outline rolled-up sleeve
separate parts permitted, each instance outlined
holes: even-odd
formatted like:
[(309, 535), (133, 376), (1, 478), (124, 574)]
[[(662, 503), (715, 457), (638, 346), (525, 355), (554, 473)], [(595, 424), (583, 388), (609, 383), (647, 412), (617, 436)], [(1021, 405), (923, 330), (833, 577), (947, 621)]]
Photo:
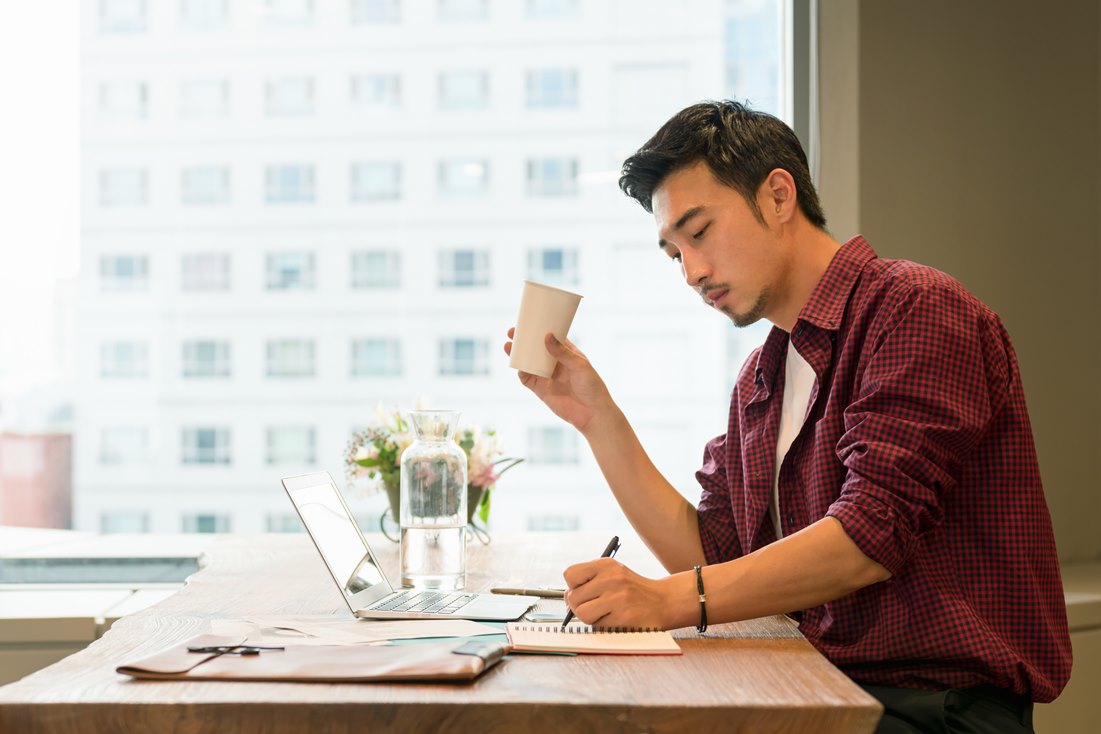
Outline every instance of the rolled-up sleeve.
[(844, 432), (835, 450), (847, 473), (839, 496), (826, 513), (836, 518), (863, 553), (895, 575), (903, 570), (923, 536), (942, 522), (944, 494), (955, 490), (963, 462), (981, 439), (1005, 397), (1009, 370), (1007, 353), (994, 317), (965, 292), (936, 283), (902, 287), (886, 298), (866, 339), (873, 340), (873, 352), (862, 372), (857, 396), (844, 412)]
[(703, 464), (695, 475), (701, 487), (701, 497), (697, 510), (700, 540), (708, 564), (724, 562), (741, 556), (742, 552), (733, 515), (731, 491), (727, 477), (726, 456), (727, 436), (723, 435), (710, 440), (704, 450)]

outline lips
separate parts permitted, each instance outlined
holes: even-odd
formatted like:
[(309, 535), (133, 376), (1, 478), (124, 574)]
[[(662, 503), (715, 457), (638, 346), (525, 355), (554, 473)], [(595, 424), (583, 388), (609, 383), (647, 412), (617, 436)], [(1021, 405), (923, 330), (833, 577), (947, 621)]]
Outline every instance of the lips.
[(725, 298), (728, 293), (728, 289), (723, 289), (715, 289), (706, 293), (705, 297), (712, 306), (717, 306), (722, 299)]

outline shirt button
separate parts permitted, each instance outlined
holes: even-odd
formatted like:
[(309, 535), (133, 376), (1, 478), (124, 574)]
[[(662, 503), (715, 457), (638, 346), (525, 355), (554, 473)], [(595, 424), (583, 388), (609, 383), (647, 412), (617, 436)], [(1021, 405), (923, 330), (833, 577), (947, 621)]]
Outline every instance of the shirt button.
[(795, 521), (795, 519), (793, 514), (789, 514), (788, 518), (788, 522), (789, 526), (794, 525)]

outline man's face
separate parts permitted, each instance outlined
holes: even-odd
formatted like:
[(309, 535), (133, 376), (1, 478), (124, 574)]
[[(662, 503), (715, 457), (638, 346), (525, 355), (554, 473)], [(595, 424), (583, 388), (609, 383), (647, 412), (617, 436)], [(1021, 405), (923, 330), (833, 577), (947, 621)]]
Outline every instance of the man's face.
[[(774, 231), (759, 221), (740, 193), (716, 180), (707, 165), (701, 161), (670, 174), (653, 193), (652, 204), (661, 248), (669, 258), (679, 261), (686, 281), (709, 305), (725, 314), (739, 327), (747, 326), (769, 315), (770, 305), (783, 289), (788, 268), (782, 245)], [(770, 205), (765, 196), (758, 196), (758, 203), (765, 212)]]

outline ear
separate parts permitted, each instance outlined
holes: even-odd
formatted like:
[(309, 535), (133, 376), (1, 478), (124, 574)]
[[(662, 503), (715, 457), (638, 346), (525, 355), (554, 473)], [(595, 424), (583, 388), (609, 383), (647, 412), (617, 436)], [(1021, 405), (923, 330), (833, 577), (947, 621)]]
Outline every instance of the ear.
[(763, 183), (761, 189), (762, 198), (761, 205), (763, 214), (767, 219), (781, 224), (785, 224), (790, 221), (797, 211), (797, 192), (794, 180), (790, 173), (785, 170), (777, 168), (770, 172)]

